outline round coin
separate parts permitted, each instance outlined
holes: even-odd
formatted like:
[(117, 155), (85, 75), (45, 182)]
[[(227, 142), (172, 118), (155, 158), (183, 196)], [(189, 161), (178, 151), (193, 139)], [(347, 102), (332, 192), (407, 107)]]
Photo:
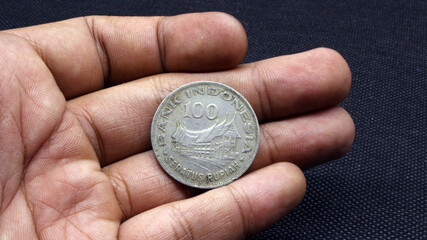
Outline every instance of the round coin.
[(170, 93), (161, 103), (154, 116), (151, 128), (151, 138), (153, 150), (160, 164), (167, 173), (179, 182), (192, 187), (208, 189), (222, 186), (229, 183), (238, 178), (249, 168), (257, 153), (259, 142), (259, 124), (253, 109), (244, 97), (231, 87), (215, 82), (202, 81), (184, 85)]

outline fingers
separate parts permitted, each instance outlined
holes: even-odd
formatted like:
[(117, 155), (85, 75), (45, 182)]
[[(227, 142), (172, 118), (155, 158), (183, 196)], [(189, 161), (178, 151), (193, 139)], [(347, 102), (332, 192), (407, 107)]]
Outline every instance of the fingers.
[(68, 103), (68, 107), (77, 115), (86, 133), (89, 137), (103, 165), (111, 163), (123, 158), (150, 148), (150, 129), (152, 118), (161, 100), (170, 92), (183, 84), (193, 81), (209, 80), (222, 82), (234, 88), (245, 96), (251, 104), (261, 122), (311, 111), (335, 105), (342, 101), (348, 94), (350, 86), (350, 72), (345, 60), (335, 51), (327, 49), (316, 49), (304, 53), (271, 59), (251, 64), (243, 65), (236, 69), (224, 72), (204, 74), (166, 74), (132, 82), (104, 90), (72, 100)]
[[(336, 107), (327, 110), (277, 122), (262, 124), (260, 130), (261, 135), (258, 153), (249, 170), (253, 171), (276, 162), (290, 162), (296, 164), (300, 167), (309, 167), (331, 159), (337, 158), (346, 153), (350, 147), (354, 137), (354, 125), (348, 113), (340, 107)], [(158, 163), (152, 151), (148, 151), (128, 158), (105, 167), (103, 171), (110, 177), (119, 203), (126, 219), (147, 210), (162, 204), (187, 198), (193, 196), (198, 191), (184, 187), (167, 175)]]
[(154, 239), (237, 239), (249, 236), (265, 228), (281, 218), (294, 208), (302, 200), (305, 190), (305, 178), (299, 168), (289, 163), (279, 163), (252, 173), (227, 186), (212, 190), (193, 198), (164, 205), (136, 216), (123, 223), (119, 231), (119, 238), (124, 239), (135, 239), (139, 238)]
[(12, 30), (7, 31), (26, 39), (36, 49), (48, 66), (65, 96), (70, 98), (97, 90), (104, 86), (104, 80), (108, 80), (111, 85), (166, 71), (210, 71), (231, 68), (243, 60), (246, 53), (247, 41), (244, 29), (236, 19), (224, 13), (196, 13), (167, 17), (117, 17), (95, 16), (74, 19), (32, 27)]

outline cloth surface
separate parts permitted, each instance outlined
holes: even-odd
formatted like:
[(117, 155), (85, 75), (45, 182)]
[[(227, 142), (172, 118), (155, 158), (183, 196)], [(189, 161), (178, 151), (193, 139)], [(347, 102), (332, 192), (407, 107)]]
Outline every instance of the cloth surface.
[(20, 27), (60, 20), (85, 15), (171, 15), (199, 11), (223, 11), (231, 14), (242, 22), (248, 34), (249, 48), (245, 63), (281, 55), (295, 53), (321, 46), (333, 48), (342, 54), (352, 68), (353, 84), (349, 98), (342, 104), (352, 115), (356, 126), (356, 137), (353, 148), (345, 157), (305, 171), (308, 186), (306, 196), (299, 207), (271, 228), (253, 237), (255, 239), (427, 239), (427, 186), (426, 182), (427, 142), (427, 77), (426, 73), (427, 39), (427, 1), (394, 1), (364, 0), (350, 1), (334, 0), (312, 1), (305, 0), (293, 1), (288, 0), (280, 1), (269, 0), (257, 1), (191, 1), (185, 0), (173, 1), (136, 1), (114, 0), (101, 1), (65, 0), (39, 1), (0, 1), (0, 29)]

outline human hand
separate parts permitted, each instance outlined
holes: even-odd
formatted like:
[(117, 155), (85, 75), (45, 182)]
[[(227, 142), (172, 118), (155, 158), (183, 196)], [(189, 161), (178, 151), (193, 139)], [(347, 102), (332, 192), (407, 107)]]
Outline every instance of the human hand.
[[(236, 66), (245, 56), (247, 45), (246, 33), (236, 19), (221, 13), (201, 13), (162, 18), (156, 17), (90, 17), (73, 19), (61, 22), (0, 32), (0, 239), (201, 239), (235, 239), (254, 234), (283, 217), (302, 200), (305, 190), (305, 180), (300, 168), (310, 167), (346, 154), (354, 138), (354, 125), (346, 111), (336, 105), (345, 99), (350, 89), (350, 71), (345, 61), (338, 53), (328, 49), (317, 49), (302, 53)], [(150, 148), (150, 128), (152, 118), (161, 100), (171, 91), (182, 85), (194, 81), (216, 81), (227, 84), (241, 93), (251, 104), (260, 122), (260, 144), (257, 156), (247, 174), (227, 186), (203, 192), (179, 184), (162, 170)]]

